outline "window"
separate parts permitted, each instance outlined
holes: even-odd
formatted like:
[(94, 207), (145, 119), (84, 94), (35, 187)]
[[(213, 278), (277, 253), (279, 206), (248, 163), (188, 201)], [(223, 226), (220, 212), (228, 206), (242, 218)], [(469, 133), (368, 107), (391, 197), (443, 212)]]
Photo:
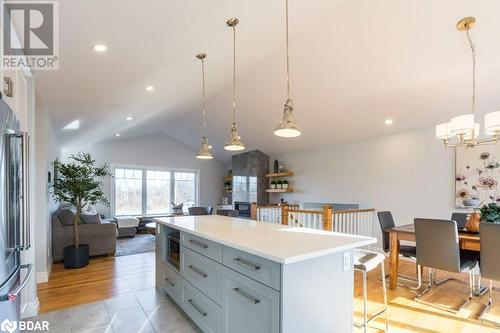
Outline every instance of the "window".
[(198, 182), (198, 176), (197, 172), (178, 171), (168, 170), (157, 170), (149, 168), (128, 168), (116, 167), (114, 171), (115, 194), (113, 203), (114, 207), (115, 215), (159, 215), (171, 213), (171, 206), (172, 202), (176, 204), (184, 203), (184, 210), (197, 204)]

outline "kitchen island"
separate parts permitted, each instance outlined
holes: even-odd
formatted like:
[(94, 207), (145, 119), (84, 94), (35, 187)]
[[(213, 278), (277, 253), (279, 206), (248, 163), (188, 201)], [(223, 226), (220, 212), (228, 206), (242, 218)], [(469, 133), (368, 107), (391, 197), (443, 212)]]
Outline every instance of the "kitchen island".
[(156, 262), (156, 287), (159, 292), (170, 296), (204, 332), (219, 333), (244, 333), (248, 332), (271, 333), (315, 333), (352, 332), (353, 280), (352, 249), (375, 243), (375, 238), (356, 236), (214, 215), (161, 218), (155, 219), (157, 223)]

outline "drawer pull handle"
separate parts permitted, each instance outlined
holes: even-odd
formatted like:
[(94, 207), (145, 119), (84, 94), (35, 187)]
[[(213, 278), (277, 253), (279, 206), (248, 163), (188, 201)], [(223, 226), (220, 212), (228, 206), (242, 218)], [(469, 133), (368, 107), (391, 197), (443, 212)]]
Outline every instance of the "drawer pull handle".
[(237, 262), (239, 264), (254, 271), (262, 268), (260, 266), (249, 261), (240, 257), (233, 258), (233, 260)]
[(192, 265), (187, 266), (193, 271), (195, 272), (204, 278), (206, 278), (208, 275), (196, 267)]
[(192, 239), (191, 239), (187, 242), (191, 242), (190, 243), (195, 245), (201, 248), (205, 249), (209, 248), (207, 247), (209, 246), (199, 241)]
[(208, 316), (207, 315), (207, 313), (200, 309), (200, 307), (194, 303), (195, 302), (191, 299), (189, 299), (188, 302), (192, 307), (196, 310), (204, 317)]
[(175, 283), (173, 283), (170, 279), (166, 278), (165, 277), (165, 281), (172, 287), (175, 287)]
[(256, 304), (260, 303), (260, 300), (253, 297), (247, 293), (243, 291), (239, 288), (233, 288), (233, 290), (237, 293), (241, 295), (247, 299), (254, 304)]

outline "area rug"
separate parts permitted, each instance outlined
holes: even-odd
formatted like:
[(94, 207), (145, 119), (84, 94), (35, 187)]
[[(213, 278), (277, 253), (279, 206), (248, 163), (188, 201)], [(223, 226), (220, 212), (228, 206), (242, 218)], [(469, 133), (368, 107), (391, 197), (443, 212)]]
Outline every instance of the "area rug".
[(117, 245), (116, 252), (115, 256), (123, 256), (156, 251), (155, 250), (155, 236), (150, 234), (138, 234), (133, 238), (121, 238), (117, 239)]

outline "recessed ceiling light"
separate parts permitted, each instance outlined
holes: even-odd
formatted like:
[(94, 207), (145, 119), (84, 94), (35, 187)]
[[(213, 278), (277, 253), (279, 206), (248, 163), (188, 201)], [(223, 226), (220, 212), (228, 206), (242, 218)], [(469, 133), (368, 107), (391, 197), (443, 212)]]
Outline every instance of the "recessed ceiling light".
[(147, 92), (152, 92), (154, 90), (154, 86), (153, 86), (149, 85), (151, 86), (146, 86), (145, 89)]
[(134, 118), (131, 116), (130, 116), (126, 117), (127, 122), (128, 121), (130, 121)]
[(120, 137), (120, 133), (116, 133), (115, 136), (116, 137)]
[(393, 123), (393, 119), (386, 119), (385, 122), (386, 125), (392, 125)]
[(94, 45), (93, 49), (98, 52), (105, 52), (107, 50), (107, 46), (102, 44), (98, 44)]

